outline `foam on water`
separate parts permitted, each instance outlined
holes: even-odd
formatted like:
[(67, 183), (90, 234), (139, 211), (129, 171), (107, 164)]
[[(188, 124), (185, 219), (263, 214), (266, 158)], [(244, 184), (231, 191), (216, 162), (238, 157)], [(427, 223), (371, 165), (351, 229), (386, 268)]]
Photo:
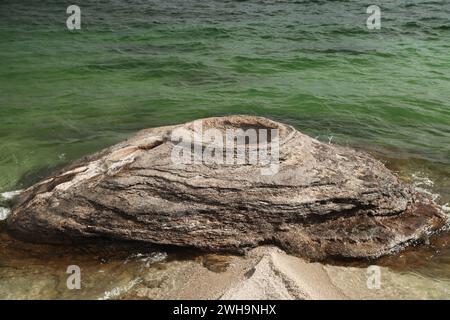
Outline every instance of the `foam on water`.
[(441, 195), (433, 191), (433, 188), (435, 184), (433, 180), (432, 180), (422, 172), (415, 172), (417, 173), (413, 173), (411, 177), (412, 183), (414, 187), (417, 191), (430, 197), (431, 197), (432, 200), (436, 202), (441, 196)]
[(146, 254), (142, 254), (140, 253), (134, 254), (127, 258), (124, 262), (124, 264), (125, 264), (131, 261), (137, 260), (143, 262), (145, 267), (149, 267), (153, 264), (158, 262), (162, 262), (166, 260), (168, 256), (166, 252), (152, 252), (154, 253)]
[(443, 211), (450, 214), (450, 207), (449, 203), (447, 203), (443, 205), (442, 208)]
[(4, 220), (8, 217), (11, 212), (12, 211), (8, 208), (2, 207), (0, 207), (0, 221), (3, 220)]
[(434, 191), (433, 188), (435, 186), (435, 182), (423, 173), (421, 172), (416, 172), (411, 175), (411, 180), (415, 190), (431, 198), (442, 211), (447, 218), (447, 222), (443, 229), (446, 231), (450, 230), (450, 208), (449, 203), (447, 203), (440, 205), (438, 200), (442, 198), (440, 194)]
[[(19, 195), (22, 190), (14, 190), (16, 191), (12, 191), (1, 193), (0, 194), (0, 204), (5, 205), (9, 205), (5, 202), (12, 200)], [(1, 206), (0, 207), (0, 221), (3, 220), (4, 220), (8, 217), (11, 212), (11, 209), (7, 207)]]
[(417, 172), (412, 174), (412, 179), (415, 186), (420, 186), (420, 185), (428, 187), (433, 187), (434, 185), (434, 181), (433, 181), (428, 177), (421, 172)]
[(18, 196), (23, 190), (14, 190), (16, 191), (12, 191), (1, 193), (0, 195), (0, 199), (7, 200), (11, 200)]
[(138, 279), (134, 279), (127, 284), (123, 286), (119, 287), (116, 287), (109, 291), (104, 292), (103, 296), (98, 299), (99, 300), (109, 300), (120, 297), (123, 294), (129, 291), (134, 287), (141, 282), (142, 282), (142, 279), (136, 278)]

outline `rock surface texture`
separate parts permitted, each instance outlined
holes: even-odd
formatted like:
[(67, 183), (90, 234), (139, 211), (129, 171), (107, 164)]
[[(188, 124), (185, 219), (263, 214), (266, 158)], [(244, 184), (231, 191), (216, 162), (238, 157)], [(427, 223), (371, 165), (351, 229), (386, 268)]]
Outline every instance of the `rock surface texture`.
[(210, 251), (241, 252), (261, 244), (275, 244), (290, 253), (314, 259), (334, 257), (351, 258), (375, 258), (392, 252), (423, 238), (442, 227), (445, 221), (443, 214), (433, 203), (402, 182), (380, 162), (361, 152), (345, 147), (322, 143), (299, 132), (290, 126), (259, 117), (247, 116), (226, 117), (202, 119), (203, 129), (214, 128), (223, 131), (230, 129), (279, 129), (279, 171), (273, 175), (261, 175), (261, 165), (227, 165), (198, 163), (190, 165), (176, 164), (171, 160), (171, 153), (176, 143), (170, 138), (174, 129), (181, 128), (193, 133), (194, 123), (142, 130), (130, 139), (78, 161), (51, 177), (22, 192), (7, 221), (7, 229), (12, 236), (26, 241), (50, 243), (63, 243), (102, 238), (121, 240), (137, 240), (154, 244), (193, 247)]

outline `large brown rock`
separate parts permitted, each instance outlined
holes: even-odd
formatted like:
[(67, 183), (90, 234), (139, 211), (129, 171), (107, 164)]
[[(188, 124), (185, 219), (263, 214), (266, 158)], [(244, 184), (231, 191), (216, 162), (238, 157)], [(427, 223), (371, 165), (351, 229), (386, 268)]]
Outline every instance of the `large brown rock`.
[(434, 204), (403, 183), (380, 162), (368, 155), (345, 147), (322, 143), (299, 132), (289, 126), (259, 117), (234, 116), (230, 117), (202, 119), (203, 128), (216, 128), (222, 131), (228, 128), (278, 128), (280, 143), (280, 163), (277, 174), (261, 175), (261, 165), (177, 164), (172, 161), (171, 154), (175, 142), (171, 141), (171, 133), (177, 128), (193, 131), (193, 123), (175, 126), (146, 129), (128, 140), (80, 160), (57, 174), (25, 190), (7, 221), (7, 228), (14, 237), (33, 242), (60, 243), (102, 238), (121, 240), (136, 240), (156, 244), (194, 247), (205, 250), (238, 252), (265, 243), (273, 243), (294, 254), (317, 259), (332, 257), (357, 258), (366, 257), (373, 258), (390, 253), (426, 236), (442, 227), (445, 218)]

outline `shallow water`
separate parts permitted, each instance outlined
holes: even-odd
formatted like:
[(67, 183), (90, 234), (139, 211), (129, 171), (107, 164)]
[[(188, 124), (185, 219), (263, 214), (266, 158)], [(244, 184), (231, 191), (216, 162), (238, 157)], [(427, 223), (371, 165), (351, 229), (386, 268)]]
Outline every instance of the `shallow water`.
[[(291, 124), (303, 132), (324, 141), (348, 145), (370, 151), (406, 179), (436, 195), (438, 202), (443, 205), (450, 202), (450, 3), (420, 0), (376, 1), (382, 9), (382, 29), (370, 32), (365, 26), (366, 8), (360, 1), (181, 1), (77, 1), (82, 11), (82, 29), (72, 33), (65, 28), (66, 6), (56, 0), (32, 1), (3, 0), (0, 4), (0, 183), (0, 193), (26, 187), (73, 160), (119, 141), (142, 128), (183, 122), (202, 117), (240, 113), (261, 115)], [(419, 297), (447, 297), (450, 286), (450, 254), (443, 243), (439, 247), (390, 262), (394, 274), (409, 273), (406, 278), (400, 276), (385, 284), (396, 290), (402, 282), (412, 286)], [(31, 266), (26, 258), (4, 267), (4, 258), (0, 258), (0, 297), (68, 297), (61, 288), (65, 273), (51, 261), (43, 261)], [(139, 259), (132, 268), (119, 260), (104, 273), (94, 259), (91, 264), (93, 288), (71, 297), (99, 297), (118, 286), (132, 283), (141, 268)]]

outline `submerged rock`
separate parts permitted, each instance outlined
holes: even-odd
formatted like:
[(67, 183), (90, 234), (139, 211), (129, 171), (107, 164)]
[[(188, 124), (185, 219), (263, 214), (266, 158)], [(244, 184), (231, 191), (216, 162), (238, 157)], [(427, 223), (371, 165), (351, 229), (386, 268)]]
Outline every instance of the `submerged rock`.
[[(270, 136), (270, 150), (275, 151), (274, 140), (278, 144), (276, 170), (264, 172), (274, 160), (239, 164), (235, 163), (205, 160), (189, 162), (174, 161), (174, 151), (179, 145), (178, 138), (193, 138), (194, 150), (204, 152), (212, 148), (204, 141), (196, 140), (196, 122), (175, 126), (146, 129), (123, 142), (80, 160), (53, 176), (22, 192), (7, 221), (7, 228), (14, 237), (33, 242), (62, 243), (101, 238), (120, 240), (136, 240), (156, 244), (195, 247), (203, 250), (241, 252), (248, 248), (269, 243), (277, 245), (290, 253), (315, 259), (331, 257), (358, 258), (375, 258), (392, 252), (441, 228), (446, 220), (433, 203), (402, 182), (380, 162), (368, 155), (345, 147), (322, 143), (297, 131), (292, 127), (263, 118), (246, 116), (201, 119), (202, 130), (214, 129), (215, 138), (211, 140), (218, 146), (217, 135), (231, 129), (253, 130), (278, 129), (276, 136)], [(247, 150), (260, 151), (266, 148), (259, 136), (257, 142), (248, 139)], [(225, 147), (223, 152), (237, 158), (239, 144)], [(208, 155), (217, 160), (218, 149)], [(183, 159), (192, 160), (190, 154)], [(250, 151), (245, 159), (252, 158)]]

